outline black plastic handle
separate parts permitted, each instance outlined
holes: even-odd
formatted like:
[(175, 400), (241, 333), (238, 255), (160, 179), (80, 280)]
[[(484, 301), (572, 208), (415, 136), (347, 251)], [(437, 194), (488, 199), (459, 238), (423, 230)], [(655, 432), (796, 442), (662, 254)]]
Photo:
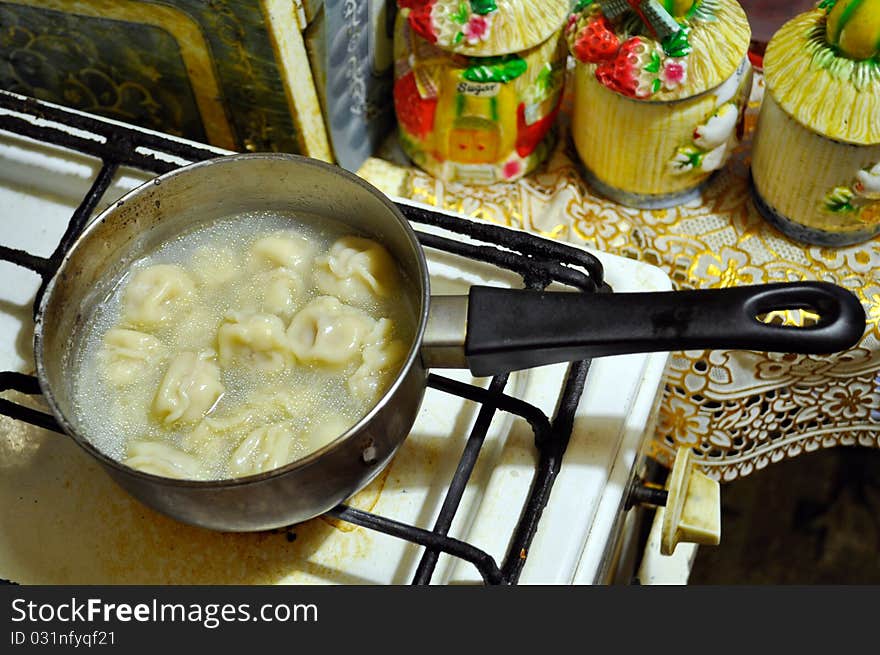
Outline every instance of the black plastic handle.
[[(465, 350), (469, 367), (477, 377), (554, 363), (623, 354), (702, 349), (738, 349), (808, 354), (825, 354), (846, 350), (860, 341), (865, 329), (865, 311), (856, 296), (839, 286), (823, 282), (794, 282), (711, 290), (594, 294), (541, 292), (472, 286), (468, 304), (468, 325)], [(776, 310), (807, 309), (821, 316), (815, 325), (800, 327), (766, 324), (756, 317)]]

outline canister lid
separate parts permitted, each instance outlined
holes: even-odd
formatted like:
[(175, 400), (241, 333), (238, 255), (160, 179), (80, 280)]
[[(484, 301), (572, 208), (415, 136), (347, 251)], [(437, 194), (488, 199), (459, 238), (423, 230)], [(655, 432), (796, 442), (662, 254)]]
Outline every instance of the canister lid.
[(525, 50), (538, 45), (546, 40), (562, 27), (571, 6), (570, 0), (398, 0), (397, 4), (416, 33), (434, 45), (446, 51), (477, 57), (502, 55)]
[(745, 12), (736, 0), (578, 0), (565, 30), (572, 56), (591, 69), (600, 83), (619, 94), (641, 101), (666, 102), (688, 98), (713, 89), (732, 77), (747, 56), (751, 31)]
[[(875, 0), (852, 1), (852, 0), (825, 1), (816, 9), (797, 16), (781, 27), (768, 44), (764, 59), (764, 73), (767, 90), (781, 107), (800, 124), (829, 138), (859, 145), (880, 145), (880, 59), (877, 52), (880, 47), (880, 3)], [(866, 9), (874, 9), (870, 15), (859, 15)]]

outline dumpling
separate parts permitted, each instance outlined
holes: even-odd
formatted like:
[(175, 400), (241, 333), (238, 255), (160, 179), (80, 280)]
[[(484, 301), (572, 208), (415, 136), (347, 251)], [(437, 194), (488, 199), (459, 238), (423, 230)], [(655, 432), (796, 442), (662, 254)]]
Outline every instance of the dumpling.
[(229, 465), (230, 474), (234, 477), (238, 477), (260, 473), (277, 468), (307, 454), (308, 450), (303, 440), (303, 422), (291, 420), (262, 426), (252, 431), (232, 453)]
[(183, 448), (213, 465), (220, 463), (241, 440), (243, 435), (248, 434), (260, 425), (296, 418), (303, 419), (309, 417), (313, 409), (314, 397), (286, 389), (272, 392), (254, 392), (245, 404), (222, 415), (205, 417), (193, 430), (182, 438), (181, 444)]
[(166, 324), (191, 303), (195, 294), (195, 285), (190, 275), (181, 266), (161, 264), (148, 267), (135, 273), (127, 285), (123, 295), (123, 308), (125, 321), (132, 325), (146, 329), (156, 329)]
[(190, 269), (198, 284), (210, 289), (214, 289), (229, 283), (238, 274), (239, 263), (235, 253), (227, 247), (213, 246), (204, 246), (196, 250), (193, 254), (190, 265)]
[(407, 352), (407, 347), (402, 341), (390, 338), (393, 332), (393, 323), (389, 319), (383, 318), (378, 321), (376, 326), (368, 338), (362, 353), (362, 363), (348, 380), (348, 388), (354, 396), (363, 400), (372, 400), (379, 396), (384, 390), (386, 385), (397, 371)]
[(169, 425), (179, 421), (186, 422), (194, 422), (200, 420), (213, 409), (225, 389), (220, 380), (220, 369), (214, 361), (212, 353), (183, 352), (176, 356), (169, 366), (153, 400), (152, 410), (156, 418), (164, 424)]
[(118, 386), (124, 386), (143, 378), (144, 374), (164, 354), (164, 348), (161, 342), (155, 337), (149, 334), (133, 330), (121, 328), (112, 328), (104, 336), (103, 348), (100, 356), (102, 361), (104, 374), (107, 380)]
[(287, 337), (294, 354), (302, 362), (337, 366), (341, 366), (353, 361), (358, 357), (364, 341), (373, 329), (375, 321), (364, 312), (356, 308), (342, 303), (336, 298), (329, 296), (321, 296), (311, 301), (295, 315), (287, 331)]
[(279, 317), (267, 314), (233, 312), (226, 317), (220, 327), (217, 335), (220, 363), (225, 368), (242, 365), (249, 369), (267, 372), (277, 372), (282, 370), (292, 361), (292, 354), (285, 333), (284, 324)]
[(404, 344), (398, 339), (385, 344), (364, 347), (363, 362), (349, 379), (347, 384), (353, 396), (363, 400), (372, 400), (377, 398), (384, 392), (385, 388), (396, 372), (399, 365), (405, 357), (407, 350)]
[(299, 272), (283, 267), (252, 273), (249, 279), (243, 280), (232, 288), (229, 297), (228, 308), (243, 314), (263, 313), (278, 316), (287, 322), (306, 298), (307, 292), (305, 279)]
[(248, 398), (246, 405), (265, 421), (275, 420), (281, 418), (303, 418), (311, 416), (314, 412), (316, 399), (313, 394), (303, 394), (300, 390), (293, 388), (284, 388), (273, 390), (258, 390), (252, 393)]
[(330, 443), (347, 431), (356, 422), (337, 414), (332, 414), (322, 421), (311, 427), (308, 432), (308, 440), (309, 452), (317, 450)]
[(259, 286), (262, 299), (261, 306), (262, 311), (279, 316), (288, 321), (293, 315), (300, 301), (304, 296), (306, 289), (305, 282), (301, 274), (292, 269), (280, 267), (264, 273), (258, 276), (256, 280)]
[(253, 408), (245, 407), (229, 413), (224, 416), (212, 416), (206, 417), (190, 432), (182, 437), (181, 446), (187, 451), (195, 455), (210, 466), (215, 467), (228, 457), (230, 452), (240, 440), (242, 434), (247, 434), (260, 420)]
[(315, 247), (309, 239), (301, 235), (290, 232), (279, 232), (256, 241), (250, 250), (251, 263), (259, 269), (287, 268), (304, 275), (311, 269), (314, 255)]
[(385, 248), (373, 240), (348, 235), (336, 241), (332, 246), (328, 254), (316, 259), (315, 277), (318, 288), (322, 293), (335, 296), (348, 303), (363, 305), (373, 303), (376, 298), (383, 298), (391, 296), (399, 285), (397, 267), (392, 257)]
[(206, 478), (206, 473), (198, 459), (174, 447), (164, 443), (151, 441), (134, 441), (129, 444), (127, 457), (124, 462), (129, 467), (151, 474), (172, 478), (198, 480)]

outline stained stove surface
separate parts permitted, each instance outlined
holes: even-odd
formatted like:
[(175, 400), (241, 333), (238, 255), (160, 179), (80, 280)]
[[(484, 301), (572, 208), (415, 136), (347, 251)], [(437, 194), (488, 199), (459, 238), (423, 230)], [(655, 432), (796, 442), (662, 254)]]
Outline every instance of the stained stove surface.
[[(348, 509), (282, 530), (251, 534), (218, 533), (184, 525), (153, 512), (123, 492), (70, 438), (0, 415), (0, 578), (27, 584), (180, 584), (319, 583), (360, 584), (455, 583), (586, 584), (604, 581), (611, 555), (621, 538), (624, 494), (654, 413), (667, 353), (600, 358), (589, 362), (541, 367), (490, 380), (451, 370), (433, 377), (414, 428), (389, 467), (374, 482), (347, 502)], [(0, 244), (48, 258), (102, 167), (99, 158), (19, 136), (18, 120), (49, 124), (9, 109), (0, 109)], [(509, 234), (540, 250), (557, 244), (495, 226), (483, 227), (463, 217), (394, 199), (417, 224), (427, 251), (433, 294), (462, 293), (473, 284), (521, 287), (524, 277), (495, 262), (518, 255), (491, 243), (492, 236)], [(0, 261), (0, 371), (34, 372), (32, 304), (41, 280), (33, 271)], [(669, 278), (657, 268), (599, 252), (591, 252), (604, 269), (604, 280), (615, 293), (671, 289)], [(113, 180), (90, 216), (155, 174), (157, 167), (107, 169)], [(563, 439), (561, 461), (547, 458), (536, 445), (539, 440)], [(586, 279), (583, 271), (551, 264), (559, 279)], [(224, 152), (141, 130), (148, 136), (219, 154)], [(39, 406), (39, 399), (10, 390), (2, 397)], [(168, 168), (187, 163), (187, 159), (160, 153)], [(442, 249), (449, 242), (461, 244), (468, 257)], [(459, 504), (450, 498), (450, 483), (462, 491)], [(67, 126), (63, 129), (86, 140), (93, 135)], [(471, 475), (456, 473), (468, 461), (474, 461)], [(557, 280), (548, 288), (572, 291)], [(383, 518), (379, 529), (372, 529), (373, 516)], [(479, 261), (488, 247), (491, 263)], [(502, 577), (486, 579), (493, 567)]]

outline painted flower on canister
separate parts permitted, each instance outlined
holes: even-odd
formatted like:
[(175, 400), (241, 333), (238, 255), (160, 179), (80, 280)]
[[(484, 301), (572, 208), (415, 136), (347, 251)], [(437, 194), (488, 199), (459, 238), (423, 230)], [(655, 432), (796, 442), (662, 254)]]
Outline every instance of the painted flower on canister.
[(663, 64), (660, 76), (664, 89), (671, 90), (683, 84), (687, 81), (687, 59), (666, 59)]
[(491, 38), (493, 20), (499, 11), (495, 0), (398, 0), (398, 6), (407, 12), (407, 19), (413, 31), (431, 43), (443, 48), (466, 46), (479, 46)]
[(474, 45), (486, 39), (489, 33), (490, 22), (486, 17), (474, 14), (470, 16), (469, 20), (462, 28), (462, 32), (466, 41), (470, 44)]
[(511, 180), (519, 176), (523, 168), (522, 163), (516, 158), (505, 163), (502, 168), (502, 173), (505, 179)]

